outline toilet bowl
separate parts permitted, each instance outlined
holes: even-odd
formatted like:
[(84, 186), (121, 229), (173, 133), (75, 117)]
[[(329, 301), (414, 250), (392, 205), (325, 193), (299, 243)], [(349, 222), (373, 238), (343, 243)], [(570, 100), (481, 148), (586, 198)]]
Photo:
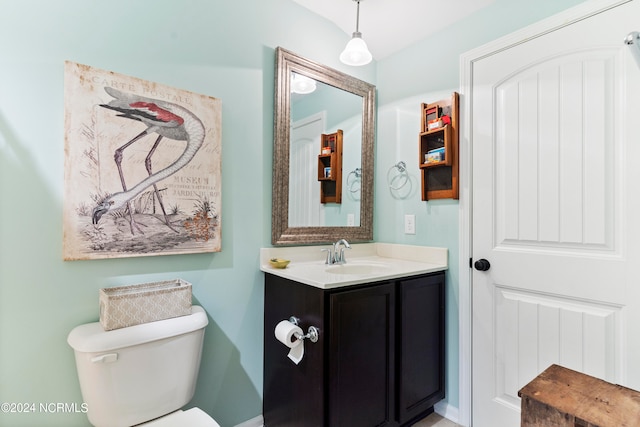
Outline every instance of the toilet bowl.
[(91, 424), (96, 427), (127, 427), (138, 425), (149, 427), (220, 427), (216, 421), (203, 411), (197, 408), (181, 410), (193, 397), (200, 364), (205, 327), (208, 323), (206, 312), (200, 306), (192, 306), (192, 313), (188, 315), (104, 332), (99, 322), (81, 325), (70, 331), (67, 341), (74, 351), (81, 392), (87, 407), (87, 415)]

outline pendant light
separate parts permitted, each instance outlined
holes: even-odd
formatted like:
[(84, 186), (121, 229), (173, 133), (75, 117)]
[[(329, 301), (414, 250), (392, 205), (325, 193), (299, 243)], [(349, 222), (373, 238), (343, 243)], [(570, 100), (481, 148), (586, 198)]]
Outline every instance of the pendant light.
[(356, 66), (367, 65), (372, 59), (372, 55), (369, 51), (365, 42), (362, 38), (362, 35), (359, 31), (359, 12), (360, 0), (352, 0), (357, 3), (356, 30), (352, 35), (352, 39), (348, 43), (340, 56), (340, 61), (347, 65)]
[(308, 77), (292, 72), (290, 88), (292, 93), (305, 94), (313, 93), (316, 89), (316, 81)]

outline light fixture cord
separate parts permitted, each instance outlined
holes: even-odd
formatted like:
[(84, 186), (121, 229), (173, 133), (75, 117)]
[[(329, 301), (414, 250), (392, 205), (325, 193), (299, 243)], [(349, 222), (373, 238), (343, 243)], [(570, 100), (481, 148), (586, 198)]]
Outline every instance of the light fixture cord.
[(359, 33), (359, 12), (360, 0), (356, 0), (357, 5), (357, 9), (356, 26), (356, 33)]

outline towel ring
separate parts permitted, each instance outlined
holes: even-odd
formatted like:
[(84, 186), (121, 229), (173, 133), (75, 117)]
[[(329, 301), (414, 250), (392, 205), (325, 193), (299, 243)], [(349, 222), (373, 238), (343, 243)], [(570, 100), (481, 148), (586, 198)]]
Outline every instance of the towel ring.
[[(360, 168), (356, 168), (356, 169), (350, 172), (347, 177), (346, 184), (350, 192), (354, 193), (360, 191), (360, 186), (358, 186), (354, 189), (352, 188), (354, 184), (356, 184), (360, 179), (362, 175), (362, 169)], [(352, 175), (354, 176), (353, 180), (349, 181)]]
[[(404, 161), (400, 161), (394, 165), (388, 170), (387, 177), (388, 185), (391, 190), (398, 190), (404, 187), (409, 181), (409, 176), (406, 171), (406, 164)], [(400, 173), (394, 175), (390, 180), (390, 172), (395, 169)], [(400, 184), (396, 184), (396, 180), (402, 180)], [(404, 180), (401, 179), (404, 178)]]

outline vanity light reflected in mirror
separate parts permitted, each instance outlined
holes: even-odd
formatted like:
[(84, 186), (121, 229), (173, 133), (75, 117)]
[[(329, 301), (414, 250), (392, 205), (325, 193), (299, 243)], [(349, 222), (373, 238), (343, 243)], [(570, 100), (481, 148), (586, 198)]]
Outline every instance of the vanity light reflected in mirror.
[(317, 88), (316, 81), (303, 75), (291, 72), (291, 92), (299, 94), (309, 94), (314, 92)]
[[(373, 237), (373, 177), (375, 86), (351, 76), (307, 59), (281, 48), (276, 48), (276, 57), (272, 234), (272, 245), (329, 243), (343, 237), (351, 242), (371, 241)], [(343, 143), (341, 185), (345, 190), (353, 187), (354, 176), (348, 172), (358, 170), (357, 191), (346, 191), (340, 200), (321, 197), (321, 182), (325, 177), (326, 164), (320, 169), (323, 148), (322, 137), (341, 132)]]

